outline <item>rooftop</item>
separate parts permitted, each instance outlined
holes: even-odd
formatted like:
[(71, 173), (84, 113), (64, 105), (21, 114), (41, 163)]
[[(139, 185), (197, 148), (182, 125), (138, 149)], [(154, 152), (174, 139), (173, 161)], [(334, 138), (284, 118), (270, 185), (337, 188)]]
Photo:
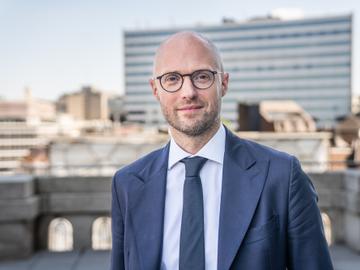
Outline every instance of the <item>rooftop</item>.
[[(97, 251), (87, 250), (82, 252), (81, 251), (65, 252), (58, 253), (45, 251), (37, 253), (29, 259), (20, 261), (12, 262), (0, 263), (0, 270), (46, 270), (50, 269), (55, 270), (87, 270), (110, 269), (110, 251)], [(360, 255), (343, 246), (332, 246), (331, 249), (335, 270), (347, 270), (360, 269)]]

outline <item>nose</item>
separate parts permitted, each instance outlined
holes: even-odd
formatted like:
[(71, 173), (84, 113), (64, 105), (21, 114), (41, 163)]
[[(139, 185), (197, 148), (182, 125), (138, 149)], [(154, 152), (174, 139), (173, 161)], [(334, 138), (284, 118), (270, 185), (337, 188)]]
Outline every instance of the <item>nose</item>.
[(198, 93), (196, 88), (194, 86), (189, 76), (184, 76), (184, 81), (180, 93), (181, 91), (182, 98), (187, 99), (192, 99), (197, 96)]

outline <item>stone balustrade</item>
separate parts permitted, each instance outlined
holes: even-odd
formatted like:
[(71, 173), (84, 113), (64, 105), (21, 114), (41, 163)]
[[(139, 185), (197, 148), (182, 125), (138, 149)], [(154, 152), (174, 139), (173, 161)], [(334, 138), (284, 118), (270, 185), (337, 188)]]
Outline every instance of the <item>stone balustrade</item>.
[[(39, 250), (48, 248), (49, 224), (55, 218), (60, 217), (65, 218), (73, 225), (73, 249), (78, 250), (92, 248), (92, 225), (96, 218), (110, 215), (111, 190), (111, 177), (35, 177), (23, 175), (21, 176), (1, 176), (0, 181), (0, 259), (12, 259), (26, 257)], [(319, 195), (319, 205), (322, 212), (327, 214), (330, 220), (331, 236), (331, 243), (343, 243), (355, 251), (360, 252), (360, 171), (354, 170), (336, 172), (314, 173), (310, 174)]]

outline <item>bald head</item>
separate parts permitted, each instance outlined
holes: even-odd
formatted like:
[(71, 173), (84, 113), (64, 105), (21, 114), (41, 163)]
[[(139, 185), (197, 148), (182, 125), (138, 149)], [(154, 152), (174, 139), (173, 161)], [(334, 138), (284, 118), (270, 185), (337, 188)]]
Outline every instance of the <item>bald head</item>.
[(183, 32), (179, 32), (169, 37), (164, 41), (160, 45), (156, 52), (154, 62), (153, 71), (153, 75), (159, 75), (159, 66), (163, 64), (165, 58), (173, 57), (171, 58), (178, 57), (179, 60), (184, 59), (188, 52), (198, 49), (202, 50), (206, 54), (208, 54), (212, 61), (215, 68), (223, 73), (223, 66), (221, 57), (219, 51), (215, 45), (210, 40), (198, 33), (187, 31)]

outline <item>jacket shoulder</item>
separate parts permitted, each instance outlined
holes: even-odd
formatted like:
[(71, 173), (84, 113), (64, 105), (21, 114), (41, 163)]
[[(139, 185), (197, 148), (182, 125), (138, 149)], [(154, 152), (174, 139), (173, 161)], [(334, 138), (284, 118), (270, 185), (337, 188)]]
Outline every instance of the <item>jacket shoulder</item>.
[(282, 179), (287, 179), (292, 182), (298, 179), (309, 179), (307, 175), (303, 171), (300, 162), (297, 157), (288, 153), (281, 151), (275, 149), (271, 147), (263, 145), (253, 141), (245, 139), (240, 139), (246, 146), (249, 152), (251, 152), (257, 160), (268, 160), (270, 164), (269, 169), (272, 175), (276, 175), (281, 176)]
[(290, 154), (259, 143), (248, 139), (244, 139), (239, 137), (237, 137), (241, 144), (245, 146), (248, 150), (249, 152), (253, 154), (255, 158), (260, 159), (267, 159), (271, 161), (291, 162), (292, 160), (297, 159), (292, 155)]
[(160, 148), (149, 153), (144, 156), (125, 166), (116, 171), (115, 175), (114, 173), (113, 181), (117, 182), (121, 181), (122, 182), (126, 182), (130, 178), (129, 176), (133, 175), (137, 175), (141, 173), (142, 171), (147, 170), (151, 170), (151, 168), (155, 162), (159, 157), (165, 151), (167, 146), (163, 146), (165, 147)]
[(290, 160), (294, 158), (294, 156), (290, 154), (262, 144), (250, 140), (244, 139), (240, 139), (243, 140), (246, 145), (258, 156), (261, 155), (270, 159), (271, 160), (273, 159)]

